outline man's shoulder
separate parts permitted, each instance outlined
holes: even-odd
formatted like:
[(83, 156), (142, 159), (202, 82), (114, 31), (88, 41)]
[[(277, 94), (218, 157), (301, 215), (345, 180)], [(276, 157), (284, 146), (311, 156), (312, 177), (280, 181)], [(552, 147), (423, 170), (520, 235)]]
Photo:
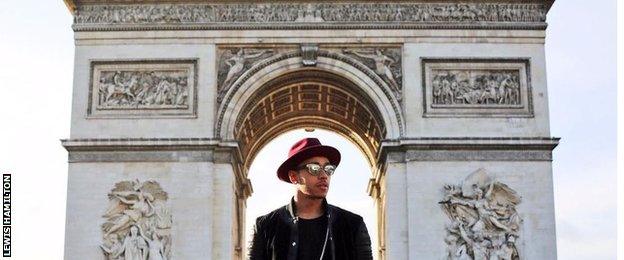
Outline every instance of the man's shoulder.
[(257, 224), (261, 224), (266, 222), (275, 220), (279, 218), (280, 214), (285, 214), (283, 213), (287, 211), (286, 210), (285, 206), (282, 206), (264, 215), (257, 217), (256, 222)]
[(335, 216), (340, 216), (338, 217), (344, 218), (348, 220), (363, 220), (363, 218), (359, 215), (350, 211), (331, 204), (328, 204), (332, 212)]

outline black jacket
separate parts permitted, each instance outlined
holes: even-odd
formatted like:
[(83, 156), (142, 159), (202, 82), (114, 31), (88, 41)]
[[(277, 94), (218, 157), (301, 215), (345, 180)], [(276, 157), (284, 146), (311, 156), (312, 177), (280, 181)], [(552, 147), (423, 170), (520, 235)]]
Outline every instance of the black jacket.
[[(298, 240), (296, 209), (293, 199), (291, 203), (275, 210), (266, 215), (257, 218), (254, 229), (253, 240), (250, 245), (249, 256), (250, 260), (296, 260), (299, 241)], [(327, 219), (330, 227), (329, 232), (329, 238), (326, 253), (334, 260), (359, 260), (363, 259), (368, 260), (372, 259), (371, 245), (370, 238), (362, 217), (348, 211), (332, 205), (327, 204), (326, 200), (323, 200), (323, 205), (325, 209), (324, 215)]]

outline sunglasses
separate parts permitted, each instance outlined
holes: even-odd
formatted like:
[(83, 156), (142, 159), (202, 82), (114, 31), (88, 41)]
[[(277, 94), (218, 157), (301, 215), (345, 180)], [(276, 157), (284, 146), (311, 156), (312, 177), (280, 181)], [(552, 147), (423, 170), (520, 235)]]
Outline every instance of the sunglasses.
[(310, 174), (314, 176), (318, 176), (319, 175), (321, 170), (322, 170), (329, 176), (333, 175), (336, 169), (336, 165), (327, 164), (324, 166), (319, 165), (321, 164), (315, 163), (309, 163), (302, 166), (297, 167), (296, 169), (298, 170), (307, 169)]

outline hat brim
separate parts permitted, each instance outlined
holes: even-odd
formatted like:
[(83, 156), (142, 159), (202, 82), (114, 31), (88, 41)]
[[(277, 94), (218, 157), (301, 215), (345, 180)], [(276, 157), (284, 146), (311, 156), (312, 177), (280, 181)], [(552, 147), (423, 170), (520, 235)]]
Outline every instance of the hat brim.
[(277, 175), (279, 179), (287, 183), (291, 183), (288, 177), (288, 172), (293, 169), (299, 164), (303, 161), (311, 157), (318, 156), (322, 156), (327, 158), (331, 164), (338, 166), (340, 162), (341, 158), (340, 152), (335, 148), (330, 146), (321, 145), (319, 146), (315, 146), (304, 149), (289, 158), (281, 164), (277, 171)]

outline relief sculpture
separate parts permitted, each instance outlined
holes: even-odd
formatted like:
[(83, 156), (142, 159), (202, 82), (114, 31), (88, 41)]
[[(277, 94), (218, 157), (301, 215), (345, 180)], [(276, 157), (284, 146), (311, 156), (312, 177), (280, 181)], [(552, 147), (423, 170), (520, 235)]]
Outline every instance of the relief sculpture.
[(116, 61), (92, 61), (91, 87), (88, 111), (88, 115), (94, 117), (119, 117), (178, 116), (184, 115), (193, 116), (195, 112), (196, 86), (196, 60), (120, 60)]
[(220, 56), (218, 71), (218, 101), (220, 101), (233, 83), (238, 79), (237, 78), (256, 64), (275, 54), (277, 51), (270, 49), (262, 49), (240, 48), (233, 48), (231, 49), (223, 49)]
[(530, 59), (520, 58), (422, 58), (423, 73), (424, 117), (533, 117), (533, 103), (531, 82)]
[(546, 8), (545, 4), (463, 3), (317, 3), (312, 4), (302, 3), (283, 3), (247, 4), (238, 3), (234, 4), (174, 4), (114, 5), (90, 5), (80, 6), (75, 15), (75, 24), (179, 24), (240, 23), (288, 23), (351, 22), (379, 22), (438, 23), (442, 22), (453, 23), (508, 22), (544, 22), (546, 17)]
[(436, 69), (432, 71), (432, 85), (433, 105), (452, 105), (463, 104), (474, 105), (478, 104), (489, 105), (521, 105), (521, 99), (519, 75), (519, 71), (487, 70), (456, 70)]
[(144, 181), (135, 180), (118, 182), (108, 195), (109, 201), (109, 206), (103, 216), (105, 220), (101, 227), (104, 241), (100, 247), (107, 260), (163, 260), (171, 258), (171, 233), (172, 217), (167, 204), (168, 195), (156, 181)]
[(375, 48), (373, 49), (347, 49), (343, 50), (344, 54), (361, 62), (371, 69), (390, 86), (398, 99), (401, 99), (402, 82), (401, 59), (401, 52), (400, 48)]
[(515, 208), (521, 201), (521, 197), (512, 189), (506, 185), (497, 181), (488, 175), (483, 168), (467, 176), (461, 185), (445, 185), (444, 190), (444, 199), (439, 202), (450, 221), (446, 228), (446, 238), (447, 250), (445, 259), (463, 259), (486, 260), (498, 259), (503, 260), (520, 260), (516, 242), (518, 238), (522, 221)]
[(99, 78), (98, 97), (97, 107), (101, 109), (122, 108), (187, 108), (189, 95), (189, 76), (187, 71), (102, 71)]

